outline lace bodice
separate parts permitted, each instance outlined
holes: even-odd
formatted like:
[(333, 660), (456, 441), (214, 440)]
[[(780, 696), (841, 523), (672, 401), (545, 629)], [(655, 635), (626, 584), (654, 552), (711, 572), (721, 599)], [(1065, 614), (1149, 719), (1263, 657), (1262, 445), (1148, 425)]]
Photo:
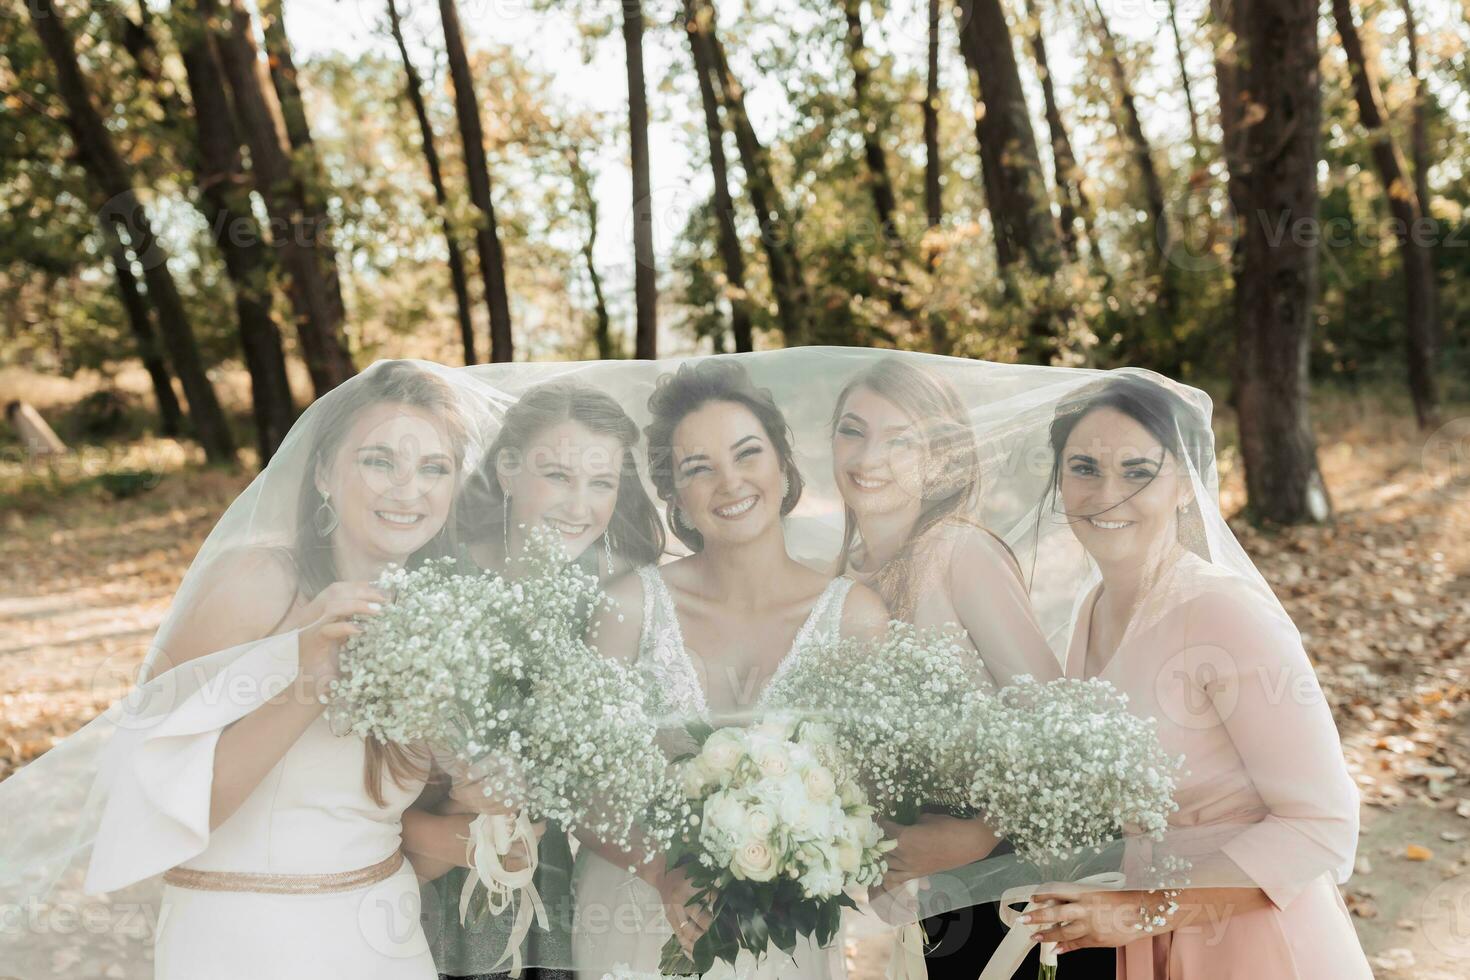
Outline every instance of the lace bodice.
[[(711, 720), (706, 695), (682, 635), (673, 598), (656, 566), (644, 566), (638, 570), (644, 591), (643, 622), (636, 665), (648, 681), (653, 708), (657, 714), (683, 723), (694, 719)], [(845, 599), (854, 582), (846, 577), (831, 582), (818, 598), (792, 644), (755, 701), (757, 709), (765, 706), (766, 694), (800, 655), (801, 650), (817, 638), (835, 637), (839, 633)]]

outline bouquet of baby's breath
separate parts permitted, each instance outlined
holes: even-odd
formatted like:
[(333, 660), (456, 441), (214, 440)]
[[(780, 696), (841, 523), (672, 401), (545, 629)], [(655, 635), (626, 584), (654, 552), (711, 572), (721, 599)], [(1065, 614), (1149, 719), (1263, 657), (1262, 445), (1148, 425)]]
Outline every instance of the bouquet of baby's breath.
[[(1184, 759), (1168, 755), (1158, 739), (1155, 719), (1128, 712), (1126, 697), (1103, 680), (1060, 679), (1042, 683), (1024, 675), (980, 703), (971, 754), (973, 777), (971, 800), (994, 831), (1013, 844), (1018, 858), (1034, 867), (1041, 881), (1074, 882), (1099, 869), (1097, 857), (1125, 835), (1162, 839), (1176, 805), (1173, 797)], [(1056, 954), (1043, 948), (1041, 977), (1056, 976)], [(1154, 869), (1164, 880), (1186, 869), (1171, 865)]]
[(1012, 843), (1021, 858), (1044, 868), (1063, 864), (1081, 852), (1096, 852), (1124, 832), (1161, 839), (1170, 815), (1178, 807), (1173, 798), (1183, 759), (1167, 755), (1158, 738), (1155, 719), (1130, 713), (1126, 697), (1103, 680), (1059, 679), (1043, 683), (1024, 675), (981, 703), (972, 758), (972, 802), (987, 815), (993, 829)]
[(544, 647), (530, 671), (534, 683), (521, 717), (522, 757), (528, 770), (526, 806), (541, 819), (553, 820), (566, 829), (583, 828), (602, 842), (645, 853), (651, 861), (690, 822), (690, 811), (656, 741), (658, 729), (645, 707), (646, 688), (634, 669), (596, 654), (580, 641), (562, 640)]
[(660, 969), (662, 975), (705, 974), (718, 958), (734, 965), (742, 948), (761, 958), (772, 945), (791, 955), (800, 936), (812, 936), (821, 947), (835, 940), (843, 907), (857, 907), (845, 889), (878, 884), (887, 868), (883, 856), (894, 844), (884, 839), (860, 786), (823, 762), (837, 751), (830, 728), (777, 715), (748, 728), (691, 727), (700, 749), (679, 764), (684, 792), (701, 815), (695, 829), (675, 840), (667, 856), (669, 867), (682, 867), (710, 904), (713, 921), (687, 957), (674, 936), (663, 948)]
[(894, 621), (882, 640), (832, 639), (811, 644), (772, 685), (768, 702), (825, 721), (834, 728), (839, 749), (879, 812), (901, 823), (913, 823), (923, 805), (963, 808), (969, 799), (971, 779), (966, 733), (973, 730), (978, 693), (989, 687), (972, 653), (960, 646), (951, 634)]
[(333, 683), (327, 714), (337, 729), (401, 746), (426, 742), (472, 759), (498, 748), (519, 749), (510, 720), (531, 688), (526, 664), (533, 651), (507, 623), (531, 619), (535, 613), (505, 580), (480, 573), (465, 574), (453, 558), (443, 558), (412, 568), (390, 567), (375, 584), (394, 598), (377, 616), (365, 621), (363, 631), (350, 639), (341, 653), (339, 676)]
[(642, 688), (627, 667), (600, 656), (583, 643), (590, 615), (605, 600), (594, 577), (570, 563), (554, 531), (535, 527), (508, 577), (467, 571), (452, 559), (432, 560), (412, 569), (392, 568), (377, 583), (395, 598), (346, 645), (328, 710), (335, 723), (353, 733), (403, 745), (424, 742), (458, 759), (471, 771), (485, 776), (485, 791), (513, 807), (523, 807), (534, 820), (554, 820), (565, 828), (588, 827), (610, 843), (629, 846), (637, 823), (640, 842), (667, 840), (679, 826), (678, 790), (665, 773), (666, 761), (655, 740), (657, 728), (644, 709)]

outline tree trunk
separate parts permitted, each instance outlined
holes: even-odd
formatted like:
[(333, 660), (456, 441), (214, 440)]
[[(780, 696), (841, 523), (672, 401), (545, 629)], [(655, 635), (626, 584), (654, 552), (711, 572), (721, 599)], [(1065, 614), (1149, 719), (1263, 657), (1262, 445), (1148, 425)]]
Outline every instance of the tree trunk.
[(795, 230), (776, 187), (767, 150), (757, 138), (745, 108), (742, 86), (734, 76), (717, 35), (715, 10), (710, 0), (685, 0), (686, 20), (695, 26), (690, 35), (693, 43), (703, 45), (709, 62), (713, 66), (717, 93), (723, 108), (730, 119), (746, 178), (746, 185), (759, 226), (778, 314), (787, 347), (808, 343), (810, 323), (805, 280), (796, 245)]
[(1409, 55), (1408, 66), (1414, 82), (1412, 121), (1412, 152), (1416, 193), (1424, 216), (1430, 217), (1430, 196), (1427, 176), (1429, 167), (1426, 118), (1429, 95), (1425, 82), (1421, 63), (1417, 19), (1411, 0), (1399, 0), (1399, 5), (1405, 20), (1405, 30)]
[(1075, 260), (1079, 253), (1075, 224), (1081, 218), (1085, 232), (1091, 233), (1091, 206), (1081, 182), (1082, 176), (1060, 111), (1050, 70), (1039, 9), (1024, 9), (1024, 14), (1031, 22), (1031, 47), (1041, 84), (1054, 166), (1054, 176), (1058, 190), (1061, 243), (1064, 253), (1069, 260)]
[[(982, 165), (982, 176), (999, 264), (1004, 275), (1017, 263), (1035, 276), (1050, 278), (1060, 267), (1062, 256), (1059, 228), (1052, 214), (1036, 142), (1025, 100), (1009, 28), (999, 0), (957, 0), (961, 50), (977, 84), (976, 134)], [(1049, 363), (1058, 348), (1055, 311), (1037, 310), (1031, 321), (1021, 354), (1027, 361)]]
[(137, 196), (131, 170), (116, 149), (103, 120), (93, 104), (70, 37), (53, 0), (33, 0), (26, 8), (56, 73), (57, 91), (66, 107), (66, 119), (81, 161), (105, 201), (99, 219), (116, 223), (126, 236), (142, 267), (163, 342), (188, 402), (188, 415), (196, 436), (211, 463), (234, 463), (235, 447), (228, 423), (203, 366), (191, 324), (168, 266), (166, 248), (153, 232), (149, 218)]
[(446, 244), (452, 289), (455, 295), (460, 335), (466, 365), (477, 364), (467, 277), (463, 256), (454, 232), (448, 209), (448, 200), (434, 134), (422, 92), (422, 80), (410, 56), (403, 37), (400, 17), (395, 0), (387, 0), (390, 29), (403, 63), (406, 78), (405, 89), (419, 125), (422, 148), (438, 208)]
[(455, 103), (471, 200), (480, 213), (476, 228), (476, 243), (490, 326), (490, 361), (507, 362), (513, 359), (513, 342), (504, 261), (491, 194), (491, 186), (478, 102), (455, 0), (438, 0), (450, 72), (455, 92)]
[(1318, 216), (1317, 174), (1321, 105), (1317, 0), (1213, 0), (1217, 21), (1235, 34), (1236, 48), (1218, 59), (1220, 102), (1232, 200), (1240, 223), (1234, 256), (1236, 341), (1233, 383), (1250, 512), (1254, 520), (1285, 524), (1322, 521), (1330, 517), (1330, 502), (1318, 465), (1309, 409), (1308, 352), (1316, 289), (1317, 244), (1301, 231), (1315, 228)]
[[(1433, 217), (1428, 177), (1430, 165), (1427, 129), (1427, 115), (1431, 97), (1426, 84), (1421, 62), (1417, 19), (1411, 0), (1398, 0), (1404, 17), (1409, 56), (1409, 69), (1414, 81), (1414, 98), (1412, 115), (1411, 142), (1415, 188), (1427, 236), (1438, 239), (1438, 221)], [(1445, 324), (1439, 313), (1438, 290), (1430, 298), (1430, 317), (1436, 331), (1434, 336), (1436, 348), (1444, 343)]]
[(1199, 118), (1194, 99), (1191, 78), (1188, 68), (1184, 46), (1177, 19), (1176, 0), (1167, 0), (1167, 12), (1178, 64), (1182, 88), (1188, 114), (1190, 130), (1190, 139), (1194, 163), (1197, 168), (1203, 163), (1203, 142), (1200, 131)]
[(653, 359), (657, 357), (657, 290), (653, 230), (648, 132), (649, 118), (644, 75), (643, 50), (644, 19), (641, 0), (622, 0), (622, 29), (627, 73), (634, 223), (633, 228), (635, 267), (635, 359)]
[(217, 53), (208, 34), (196, 28), (179, 37), (181, 54), (193, 100), (192, 109), (166, 81), (145, 4), (138, 23), (126, 21), (123, 40), (141, 75), (151, 83), (164, 116), (182, 123), (193, 122), (193, 152), (185, 152), (187, 167), (192, 170), (199, 194), (196, 204), (222, 254), (234, 296), (242, 353), (251, 380), (253, 416), (259, 460), (262, 467), (273, 455), (296, 419), (280, 334), (271, 309), (272, 300), (268, 282), (270, 263), (259, 226), (250, 210), (250, 187), (240, 159), (240, 141)]
[(1151, 244), (1159, 283), (1159, 311), (1167, 321), (1178, 308), (1177, 289), (1170, 260), (1171, 240), (1163, 188), (1153, 157), (1152, 146), (1143, 129), (1132, 88), (1125, 66), (1099, 0), (1092, 0), (1092, 21), (1103, 45), (1103, 56), (1108, 63), (1118, 92), (1119, 107), (1122, 112), (1122, 129), (1141, 177), (1149, 220)]
[(1406, 347), (1409, 387), (1420, 429), (1437, 425), (1438, 396), (1435, 372), (1435, 351), (1437, 328), (1434, 321), (1435, 279), (1421, 203), (1398, 147), (1388, 127), (1375, 72), (1370, 71), (1349, 0), (1331, 0), (1334, 16), (1352, 76), (1361, 121), (1369, 135), (1373, 157), (1386, 193), (1388, 205), (1394, 221), (1405, 285)]
[(289, 143), (293, 150), (311, 151), (313, 142), (284, 21), (283, 0), (257, 0), (268, 66), (273, 88), (276, 94)]
[(846, 51), (853, 76), (854, 103), (863, 142), (867, 181), (879, 227), (883, 252), (887, 267), (881, 275), (880, 293), (893, 313), (906, 320), (911, 316), (903, 291), (904, 246), (896, 225), (896, 199), (883, 146), (883, 133), (880, 114), (873, 107), (870, 96), (871, 56), (865, 43), (860, 0), (842, 0), (846, 28)]
[[(925, 267), (931, 277), (937, 274), (942, 252), (935, 238), (943, 221), (941, 174), (942, 163), (939, 147), (940, 65), (940, 36), (941, 10), (940, 0), (928, 0), (928, 32), (925, 99), (923, 106), (923, 124), (925, 147), (925, 172), (924, 179), (926, 216), (929, 235), (924, 251)], [(937, 313), (930, 313), (928, 322), (931, 346), (936, 353), (947, 354), (953, 350), (945, 319)]]
[(607, 360), (617, 357), (611, 332), (611, 321), (602, 285), (602, 280), (594, 260), (599, 221), (599, 208), (592, 186), (592, 176), (583, 164), (580, 148), (569, 142), (564, 151), (572, 181), (575, 200), (587, 219), (588, 229), (582, 245), (581, 252), (593, 292), (595, 321), (594, 338), (600, 359)]
[(178, 437), (182, 430), (182, 414), (165, 360), (159, 349), (146, 303), (132, 269), (130, 258), (115, 225), (110, 221), (101, 221), (100, 226), (110, 251), (121, 301), (129, 326), (137, 344), (139, 356), (149, 376), (160, 418), (160, 431), (165, 436)]
[(225, 8), (216, 0), (193, 0), (195, 8), (211, 31), (240, 128), (247, 143), (256, 186), (273, 221), (280, 229), (273, 243), (286, 277), (302, 352), (318, 398), (356, 373), (342, 335), (345, 314), (328, 216), (297, 178), (279, 103), (259, 59), (250, 16), (242, 0), (229, 0)]
[(692, 5), (686, 5), (686, 30), (689, 36), (696, 75), (701, 95), (714, 188), (713, 202), (716, 213), (719, 252), (725, 269), (726, 291), (730, 303), (732, 332), (737, 353), (753, 351), (753, 324), (747, 291), (744, 259), (736, 224), (735, 205), (729, 189), (728, 166), (723, 143), (724, 132), (715, 85), (715, 69), (704, 42), (699, 39), (697, 21), (692, 12)]

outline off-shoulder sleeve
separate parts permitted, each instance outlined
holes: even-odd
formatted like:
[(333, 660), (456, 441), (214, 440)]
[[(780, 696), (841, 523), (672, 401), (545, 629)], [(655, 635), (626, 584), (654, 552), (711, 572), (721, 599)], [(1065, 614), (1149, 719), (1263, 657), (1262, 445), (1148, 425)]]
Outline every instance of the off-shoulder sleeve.
[(1359, 793), (1345, 764), (1337, 728), (1296, 629), (1284, 613), (1265, 609), (1248, 597), (1215, 594), (1189, 603), (1186, 655), (1199, 661), (1189, 675), (1206, 679), (1205, 693), (1210, 697), (1251, 782), (1269, 812), (1259, 823), (1252, 824), (1224, 843), (1222, 850), (1280, 909), (1286, 906), (1308, 885), (1328, 871), (1341, 883), (1352, 873), (1359, 828)]
[(233, 647), (184, 664), (160, 676), (143, 689), (136, 709), (123, 717), (108, 753), (109, 792), (88, 870), (85, 887), (89, 894), (118, 889), (164, 872), (198, 855), (208, 846), (215, 749), (223, 729), (265, 704), (295, 680), (299, 669), (299, 631), (293, 631)]

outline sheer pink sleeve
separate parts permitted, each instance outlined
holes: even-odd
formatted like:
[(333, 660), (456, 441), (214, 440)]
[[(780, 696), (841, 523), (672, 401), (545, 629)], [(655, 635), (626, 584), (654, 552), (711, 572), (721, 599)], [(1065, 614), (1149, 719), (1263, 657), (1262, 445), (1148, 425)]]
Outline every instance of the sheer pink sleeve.
[(1339, 883), (1351, 875), (1359, 830), (1359, 794), (1346, 766), (1334, 720), (1294, 625), (1283, 614), (1265, 608), (1249, 596), (1216, 592), (1188, 602), (1183, 670), (1202, 684), (1251, 784), (1269, 812), (1228, 841), (1221, 850), (1279, 907), (1286, 907), (1306, 885), (1330, 871)]

